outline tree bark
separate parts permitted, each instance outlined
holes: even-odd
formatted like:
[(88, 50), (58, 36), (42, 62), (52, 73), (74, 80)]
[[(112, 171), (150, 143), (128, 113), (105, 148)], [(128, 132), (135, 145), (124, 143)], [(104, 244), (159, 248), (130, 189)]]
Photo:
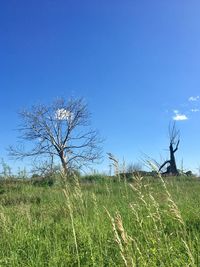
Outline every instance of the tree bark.
[(168, 166), (166, 171), (162, 174), (169, 175), (178, 175), (179, 173), (176, 165), (175, 154), (175, 152), (178, 150), (179, 140), (176, 145), (176, 147), (174, 150), (173, 145), (171, 142), (169, 147), (170, 155), (170, 159), (165, 161), (161, 166), (160, 165), (159, 171), (161, 171), (163, 167), (167, 164), (169, 164), (169, 166)]
[(174, 155), (177, 149), (178, 148), (174, 149), (173, 150), (173, 146), (174, 145), (170, 144), (170, 162), (169, 171), (168, 169), (169, 174), (176, 175), (178, 175), (179, 172), (178, 172), (176, 164), (175, 155)]
[(64, 153), (64, 151), (61, 151), (59, 154), (60, 159), (61, 161), (63, 172), (66, 176), (68, 172), (68, 170), (67, 165)]

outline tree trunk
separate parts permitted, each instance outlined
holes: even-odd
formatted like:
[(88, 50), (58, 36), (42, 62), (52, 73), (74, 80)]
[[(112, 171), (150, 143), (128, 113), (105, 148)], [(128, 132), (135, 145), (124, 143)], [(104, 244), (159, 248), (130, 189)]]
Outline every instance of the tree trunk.
[(175, 154), (175, 153), (178, 149), (180, 141), (179, 136), (179, 131), (176, 130), (175, 125), (174, 123), (172, 128), (169, 126), (170, 145), (169, 147), (170, 155), (170, 159), (165, 161), (160, 167), (159, 169), (159, 173), (165, 165), (168, 164), (170, 164), (167, 167), (165, 172), (161, 174), (170, 175), (178, 175), (179, 173), (176, 165)]
[(170, 159), (165, 161), (161, 166), (160, 165), (159, 171), (161, 171), (163, 167), (167, 164), (169, 164), (169, 166), (167, 166), (167, 170), (162, 174), (167, 175), (178, 175), (179, 173), (177, 168), (176, 165), (175, 155), (174, 155), (178, 148), (179, 142), (178, 142), (176, 147), (174, 150), (172, 143), (170, 143), (170, 148), (169, 146), (170, 154)]
[(62, 150), (59, 154), (59, 155), (61, 161), (63, 172), (66, 176), (68, 172), (68, 170), (65, 157), (64, 154), (64, 153)]
[(175, 155), (174, 155), (176, 150), (174, 150), (172, 144), (170, 144), (170, 163), (169, 174), (176, 175), (178, 175), (178, 171), (176, 165)]

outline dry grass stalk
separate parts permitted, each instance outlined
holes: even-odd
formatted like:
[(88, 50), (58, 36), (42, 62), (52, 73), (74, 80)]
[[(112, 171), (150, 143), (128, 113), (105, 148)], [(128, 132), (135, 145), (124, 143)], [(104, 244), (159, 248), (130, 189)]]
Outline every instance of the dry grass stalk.
[(116, 224), (119, 235), (121, 237), (121, 241), (122, 240), (124, 245), (128, 245), (128, 238), (123, 226), (122, 220), (121, 216), (119, 212), (117, 212), (115, 218), (115, 224)]
[(21, 204), (18, 208), (18, 210), (21, 214), (22, 216), (26, 216), (29, 223), (29, 227), (30, 226), (32, 222), (31, 213), (31, 206), (26, 204)]
[(131, 239), (127, 234), (125, 231), (120, 213), (118, 211), (116, 214), (115, 218), (112, 217), (106, 208), (105, 207), (106, 212), (108, 215), (110, 219), (112, 224), (112, 228), (114, 233), (115, 241), (119, 247), (120, 253), (121, 256), (125, 266), (127, 267), (134, 266), (134, 264), (129, 252), (129, 243)]
[(106, 184), (106, 191), (108, 192), (108, 196), (112, 195), (111, 194), (111, 188), (109, 187), (107, 183)]
[(84, 204), (82, 191), (81, 188), (78, 177), (75, 175), (74, 174), (74, 179), (75, 183), (74, 188), (74, 195), (76, 199), (81, 201), (82, 205)]
[[(182, 228), (184, 233), (185, 239), (187, 235), (187, 233), (186, 226), (180, 211), (178, 207), (174, 201), (169, 191), (168, 190), (165, 182), (158, 170), (156, 166), (151, 162), (149, 160), (149, 166), (151, 166), (153, 170), (157, 172), (158, 176), (161, 181), (167, 195), (167, 200), (169, 209), (174, 218), (178, 221), (183, 228)], [(194, 258), (190, 249), (190, 247), (186, 241), (187, 240), (181, 239), (184, 244), (186, 248), (186, 250), (191, 262), (191, 265), (189, 266), (195, 266), (195, 262)]]
[(153, 162), (148, 161), (149, 166), (155, 171), (157, 172), (158, 176), (162, 183), (163, 187), (164, 188), (167, 195), (167, 197), (168, 205), (173, 216), (180, 224), (184, 226), (185, 224), (180, 211), (178, 207), (174, 201), (169, 191), (168, 190), (165, 182), (158, 170), (157, 166), (152, 163)]
[(116, 177), (118, 177), (119, 182), (121, 179), (120, 180), (119, 162), (115, 157), (113, 154), (109, 153), (107, 153), (108, 156), (111, 161), (111, 163), (114, 168), (114, 173)]
[(160, 212), (160, 209), (159, 204), (155, 199), (151, 193), (149, 193), (149, 196), (152, 201), (152, 204), (155, 209), (155, 211), (154, 216), (159, 223), (162, 229), (164, 229), (164, 228)]
[(0, 228), (3, 227), (3, 228), (7, 233), (8, 231), (8, 226), (11, 225), (10, 219), (7, 217), (3, 211), (3, 208), (2, 211), (0, 213)]
[(182, 241), (185, 246), (188, 256), (190, 260), (190, 266), (196, 267), (194, 266), (196, 266), (194, 258), (188, 245), (185, 240), (182, 239)]
[(92, 194), (92, 199), (94, 206), (95, 213), (97, 217), (98, 219), (99, 217), (99, 211), (97, 201), (96, 195), (93, 193)]
[(64, 194), (67, 200), (67, 208), (68, 206), (71, 222), (72, 228), (74, 239), (76, 250), (77, 255), (78, 267), (80, 267), (80, 261), (79, 252), (77, 240), (76, 234), (74, 221), (73, 214), (73, 208), (72, 210), (70, 199), (69, 194), (67, 190), (68, 189), (63, 189)]

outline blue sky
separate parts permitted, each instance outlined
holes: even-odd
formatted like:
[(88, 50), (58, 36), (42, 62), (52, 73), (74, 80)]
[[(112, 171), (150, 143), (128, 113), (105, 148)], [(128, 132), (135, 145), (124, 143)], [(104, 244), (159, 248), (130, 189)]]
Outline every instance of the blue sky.
[[(200, 18), (199, 14), (200, 6), (200, 1), (172, 0), (163, 1), (157, 0), (146, 1), (142, 0), (111, 1), (83, 0), (39, 0), (30, 1), (20, 0), (1, 1), (0, 8), (0, 74), (0, 123), (1, 127), (0, 136), (0, 156), (8, 161), (7, 153), (5, 149), (8, 145), (16, 143), (17, 134), (15, 130), (19, 122), (17, 111), (24, 107), (40, 102), (49, 103), (56, 97), (84, 97), (88, 103), (92, 116), (93, 126), (97, 128), (105, 138), (104, 152), (113, 152), (120, 160), (124, 157), (127, 162), (137, 162), (144, 153), (158, 160), (166, 157), (168, 145), (168, 123), (175, 117), (182, 120), (177, 121), (177, 126), (181, 132), (181, 139), (180, 148), (176, 155), (179, 166), (182, 159), (186, 168), (196, 169), (200, 164), (200, 141), (199, 137), (200, 127), (199, 118), (200, 96)], [(106, 159), (99, 169), (107, 170), (108, 163)], [(14, 168), (22, 163), (9, 161)]]

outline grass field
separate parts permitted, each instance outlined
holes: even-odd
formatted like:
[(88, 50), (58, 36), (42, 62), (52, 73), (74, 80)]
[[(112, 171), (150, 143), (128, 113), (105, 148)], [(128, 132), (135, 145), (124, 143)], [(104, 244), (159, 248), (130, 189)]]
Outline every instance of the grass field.
[(165, 179), (157, 178), (142, 179), (138, 176), (133, 183), (106, 181), (91, 183), (81, 183), (77, 180), (73, 183), (63, 186), (55, 185), (51, 187), (41, 187), (22, 182), (5, 182), (0, 184), (0, 267), (36, 267), (49, 266), (53, 267), (80, 266), (164, 266), (200, 266), (200, 182), (196, 179), (182, 177)]

